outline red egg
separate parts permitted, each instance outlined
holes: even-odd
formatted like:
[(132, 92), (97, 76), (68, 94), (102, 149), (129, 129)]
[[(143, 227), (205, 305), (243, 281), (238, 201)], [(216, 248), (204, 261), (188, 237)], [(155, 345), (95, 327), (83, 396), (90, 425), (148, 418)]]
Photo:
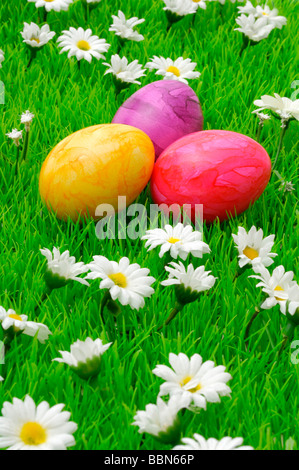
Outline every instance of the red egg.
[(254, 140), (244, 135), (230, 131), (216, 130), (209, 130), (186, 135), (166, 148), (155, 164), (151, 182), (151, 191), (153, 199), (156, 204), (165, 204), (169, 206), (173, 204), (192, 206), (192, 219), (197, 212), (196, 204), (203, 205), (203, 219), (207, 222), (212, 222), (218, 217), (221, 221), (241, 213), (260, 197), (266, 187), (271, 175), (271, 162), (269, 156), (263, 147)]

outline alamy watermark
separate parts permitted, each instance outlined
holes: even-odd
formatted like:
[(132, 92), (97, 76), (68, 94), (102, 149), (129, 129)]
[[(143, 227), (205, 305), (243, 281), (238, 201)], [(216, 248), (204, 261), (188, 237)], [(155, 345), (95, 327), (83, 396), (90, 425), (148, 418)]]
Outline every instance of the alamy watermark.
[(291, 343), (291, 350), (295, 350), (291, 353), (291, 363), (294, 364), (299, 364), (299, 340), (296, 340)]
[(196, 230), (202, 232), (203, 222), (203, 204), (185, 204), (181, 207), (178, 203), (169, 205), (165, 204), (150, 204), (148, 208), (145, 205), (137, 203), (132, 204), (127, 207), (126, 200), (126, 196), (118, 196), (118, 206), (117, 215), (114, 207), (110, 204), (102, 204), (97, 207), (94, 215), (100, 219), (96, 225), (96, 236), (100, 239), (124, 239), (128, 238), (134, 240), (143, 236), (148, 229), (163, 228), (167, 224), (171, 223), (175, 224), (180, 222), (186, 225), (194, 222)]
[(3, 342), (1, 340), (0, 342), (0, 364), (5, 364), (5, 347)]
[(4, 105), (5, 103), (5, 86), (3, 82), (1, 80), (0, 83), (0, 105)]
[(299, 93), (299, 80), (296, 80), (292, 82), (291, 87), (293, 89), (295, 89), (291, 96), (291, 100), (293, 101), (296, 100)]

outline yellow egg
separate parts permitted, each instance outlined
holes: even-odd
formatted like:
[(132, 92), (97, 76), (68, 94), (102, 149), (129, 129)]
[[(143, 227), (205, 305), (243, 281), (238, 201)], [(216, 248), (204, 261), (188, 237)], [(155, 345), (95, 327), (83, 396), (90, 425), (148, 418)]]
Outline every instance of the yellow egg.
[(96, 208), (101, 204), (110, 204), (118, 211), (118, 196), (125, 196), (127, 205), (132, 203), (145, 187), (151, 176), (154, 164), (155, 154), (153, 143), (144, 132), (131, 126), (119, 124), (103, 124), (79, 130), (61, 141), (50, 153), (42, 165), (39, 182), (40, 195), (49, 209), (56, 213), (57, 217), (64, 220), (69, 217), (74, 221), (78, 219), (80, 213), (82, 217), (87, 214), (96, 219)]

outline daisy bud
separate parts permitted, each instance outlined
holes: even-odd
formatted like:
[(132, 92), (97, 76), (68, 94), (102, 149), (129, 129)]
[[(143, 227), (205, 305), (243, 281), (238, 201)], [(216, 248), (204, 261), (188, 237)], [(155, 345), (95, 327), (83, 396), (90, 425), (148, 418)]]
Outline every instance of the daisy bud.
[(208, 290), (215, 284), (216, 279), (213, 275), (209, 275), (210, 271), (206, 271), (203, 265), (195, 269), (191, 263), (186, 269), (182, 262), (176, 263), (172, 262), (165, 268), (169, 273), (169, 279), (161, 282), (162, 285), (166, 286), (171, 285), (175, 285), (175, 291), (178, 302), (182, 305), (197, 301), (203, 291)]
[(29, 132), (30, 128), (30, 125), (35, 115), (28, 110), (26, 112), (22, 113), (21, 118), (21, 123), (25, 125), (25, 128), (26, 132)]
[(118, 37), (126, 40), (130, 40), (138, 42), (145, 40), (143, 36), (134, 30), (134, 27), (144, 22), (146, 20), (133, 17), (127, 20), (123, 12), (119, 10), (117, 16), (112, 15), (113, 23), (108, 30), (115, 33)]
[(187, 395), (183, 396), (176, 395), (171, 397), (167, 403), (163, 401), (159, 396), (157, 400), (157, 404), (150, 404), (146, 405), (145, 411), (138, 411), (134, 417), (135, 421), (132, 424), (139, 427), (139, 433), (142, 433), (146, 432), (159, 441), (165, 444), (172, 444), (176, 443), (180, 440), (181, 428), (180, 421), (178, 417), (178, 412), (183, 408), (187, 408), (190, 403), (190, 399)]
[(163, 9), (166, 13), (167, 18), (170, 24), (174, 23), (178, 21), (188, 14), (192, 14), (196, 13), (198, 7), (196, 3), (190, 0), (164, 0), (165, 6)]
[(22, 139), (22, 130), (20, 131), (14, 128), (11, 132), (6, 134), (9, 138), (13, 140), (14, 143), (18, 148), (20, 144), (20, 140)]
[(77, 340), (74, 344), (71, 345), (70, 352), (64, 351), (59, 351), (63, 358), (56, 358), (52, 360), (68, 364), (73, 371), (81, 378), (86, 380), (99, 374), (101, 363), (101, 357), (105, 351), (109, 348), (112, 343), (108, 343), (103, 346), (102, 340), (98, 338), (94, 341), (90, 338), (88, 338), (84, 341)]
[(196, 433), (195, 433), (192, 438), (184, 438), (181, 440), (182, 444), (175, 446), (172, 450), (196, 451), (199, 450), (210, 450), (214, 451), (218, 450), (222, 451), (229, 450), (229, 451), (236, 450), (254, 450), (252, 446), (243, 446), (243, 438), (238, 437), (236, 438), (232, 438), (228, 436), (218, 440), (214, 438), (210, 438), (206, 440), (204, 437)]
[(60, 254), (60, 250), (54, 247), (53, 249), (53, 253), (48, 249), (40, 249), (42, 255), (46, 257), (48, 263), (47, 265), (47, 269), (44, 276), (45, 281), (49, 289), (51, 290), (63, 287), (67, 284), (72, 280), (76, 281), (80, 283), (89, 286), (88, 282), (77, 276), (88, 271), (88, 267), (82, 262), (76, 263), (76, 258), (70, 255), (68, 250)]

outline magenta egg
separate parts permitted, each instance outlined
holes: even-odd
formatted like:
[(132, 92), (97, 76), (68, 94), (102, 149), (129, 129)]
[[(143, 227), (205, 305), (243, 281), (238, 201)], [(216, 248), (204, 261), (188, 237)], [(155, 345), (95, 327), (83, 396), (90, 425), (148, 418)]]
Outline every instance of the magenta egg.
[(155, 164), (151, 180), (151, 191), (153, 200), (157, 204), (177, 204), (181, 207), (187, 205), (192, 206), (192, 219), (202, 204), (203, 218), (206, 222), (211, 222), (218, 218), (222, 221), (231, 216), (242, 213), (255, 201), (260, 197), (266, 187), (271, 175), (271, 162), (269, 156), (263, 147), (254, 140), (244, 135), (230, 131), (218, 130), (210, 130), (195, 133), (186, 136), (171, 144), (160, 156)]
[(155, 148), (156, 158), (172, 143), (185, 135), (203, 130), (203, 116), (200, 104), (197, 96), (193, 90), (186, 84), (172, 80), (162, 80), (154, 82), (143, 87), (136, 92), (128, 99), (123, 103), (116, 113), (112, 121), (114, 123), (126, 124), (138, 128), (146, 133), (151, 139)]

